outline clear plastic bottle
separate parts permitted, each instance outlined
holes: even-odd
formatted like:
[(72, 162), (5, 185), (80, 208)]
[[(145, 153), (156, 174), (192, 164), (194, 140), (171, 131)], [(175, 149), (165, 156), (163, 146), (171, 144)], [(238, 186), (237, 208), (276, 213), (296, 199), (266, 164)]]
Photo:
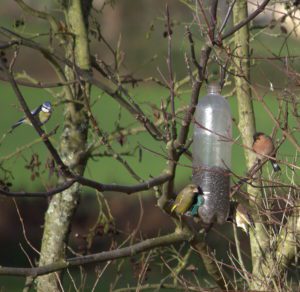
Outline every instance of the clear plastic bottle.
[(200, 99), (196, 108), (193, 141), (193, 182), (199, 185), (202, 189), (204, 193), (204, 204), (198, 209), (198, 213), (203, 222), (209, 224), (215, 222), (222, 224), (225, 222), (228, 216), (230, 203), (229, 204), (230, 181), (229, 170), (231, 166), (232, 130), (232, 121), (230, 108), (228, 103), (223, 96), (220, 95), (220, 86), (217, 84), (210, 84), (207, 89), (208, 94)]

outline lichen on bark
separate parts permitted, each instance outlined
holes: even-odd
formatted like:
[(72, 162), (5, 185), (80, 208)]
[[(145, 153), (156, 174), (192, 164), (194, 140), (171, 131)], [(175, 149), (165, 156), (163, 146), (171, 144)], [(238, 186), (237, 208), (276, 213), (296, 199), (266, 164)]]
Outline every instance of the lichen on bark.
[[(247, 169), (251, 169), (255, 163), (256, 157), (254, 153), (247, 149), (252, 148), (253, 139), (253, 135), (256, 131), (255, 118), (253, 107), (252, 98), (250, 76), (250, 60), (249, 25), (245, 25), (236, 32), (234, 36), (235, 51), (236, 57), (234, 58), (235, 70), (235, 86), (238, 105), (239, 120), (238, 127), (241, 134), (243, 145), (246, 145), (245, 154)], [(264, 281), (262, 272), (267, 264), (267, 260), (265, 257), (265, 251), (268, 250), (269, 244), (269, 238), (265, 227), (263, 223), (263, 218), (259, 213), (258, 208), (263, 206), (261, 189), (250, 185), (247, 185), (247, 191), (251, 197), (250, 204), (254, 212), (252, 215), (255, 219), (255, 232), (250, 231), (250, 239), (252, 263), (252, 272), (253, 276), (251, 282), (251, 288), (255, 290), (264, 290), (266, 287), (262, 284)], [(235, 3), (233, 10), (233, 23), (236, 25), (248, 17), (247, 0), (240, 0)], [(259, 178), (257, 181), (259, 185)]]
[[(60, 155), (66, 165), (70, 168), (73, 173), (83, 175), (86, 164), (86, 158), (85, 154), (86, 148), (88, 129), (88, 118), (83, 105), (85, 100), (89, 100), (90, 90), (90, 85), (82, 81), (80, 85), (73, 85), (71, 92), (66, 92), (66, 98), (69, 102), (65, 105), (65, 118), (63, 131), (60, 144)], [(41, 266), (55, 262), (62, 261), (65, 257), (65, 252), (72, 218), (79, 200), (80, 187), (76, 182), (72, 187), (57, 195), (52, 198), (45, 216), (44, 231), (42, 242), (39, 264)], [(84, 8), (88, 7), (87, 3), (92, 1), (73, 0), (65, 4), (65, 13), (68, 30), (71, 35), (64, 40), (68, 43), (66, 45), (65, 57), (74, 62), (81, 70), (90, 70), (90, 59), (88, 33), (88, 18), (89, 10)], [(37, 287), (38, 291), (60, 291), (59, 276), (58, 272), (47, 275), (43, 276), (37, 278)], [(68, 80), (74, 80), (74, 73), (72, 68), (66, 67), (65, 74)], [(76, 98), (76, 103), (73, 102)]]

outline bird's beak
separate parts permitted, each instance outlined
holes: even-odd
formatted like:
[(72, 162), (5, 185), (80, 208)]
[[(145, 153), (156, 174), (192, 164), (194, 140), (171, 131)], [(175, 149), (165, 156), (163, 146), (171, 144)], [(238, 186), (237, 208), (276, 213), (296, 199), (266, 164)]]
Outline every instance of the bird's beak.
[(195, 187), (193, 190), (194, 195), (195, 194), (198, 194), (199, 193), (198, 188), (199, 187)]

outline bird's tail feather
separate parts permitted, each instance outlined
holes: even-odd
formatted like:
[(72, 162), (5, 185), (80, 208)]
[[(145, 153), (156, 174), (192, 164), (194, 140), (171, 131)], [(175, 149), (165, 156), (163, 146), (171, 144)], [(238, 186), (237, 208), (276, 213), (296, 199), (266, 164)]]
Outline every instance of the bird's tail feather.
[(275, 172), (277, 172), (281, 170), (280, 166), (274, 161), (271, 161), (272, 165), (273, 168)]
[(22, 119), (20, 120), (13, 125), (12, 126), (9, 132), (10, 133), (17, 127), (23, 123), (24, 121), (24, 119)]

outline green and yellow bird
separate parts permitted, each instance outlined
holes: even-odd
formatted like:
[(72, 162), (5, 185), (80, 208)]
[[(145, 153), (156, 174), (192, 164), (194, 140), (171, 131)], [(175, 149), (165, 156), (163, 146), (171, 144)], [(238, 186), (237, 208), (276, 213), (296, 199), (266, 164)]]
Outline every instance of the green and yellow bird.
[(179, 192), (172, 207), (171, 212), (174, 212), (179, 215), (183, 215), (184, 214), (193, 216), (197, 216), (198, 214), (198, 209), (202, 204), (203, 206), (204, 200), (203, 193), (200, 187), (194, 184), (189, 184)]

